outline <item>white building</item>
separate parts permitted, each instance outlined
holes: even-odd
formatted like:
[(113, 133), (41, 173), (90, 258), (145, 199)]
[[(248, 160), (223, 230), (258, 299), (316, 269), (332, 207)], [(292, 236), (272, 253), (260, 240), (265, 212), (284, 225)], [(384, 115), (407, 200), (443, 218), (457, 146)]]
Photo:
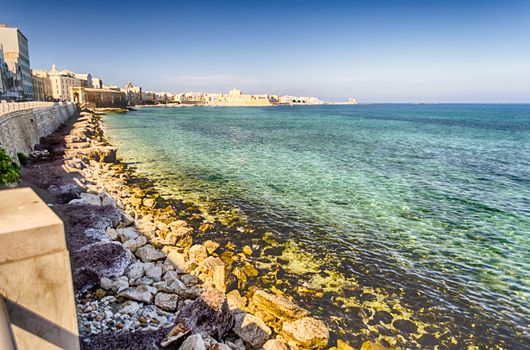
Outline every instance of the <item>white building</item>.
[(3, 53), (4, 59), (13, 78), (13, 86), (14, 92), (18, 92), (24, 99), (33, 99), (33, 89), (29, 55), (28, 41), (18, 28), (12, 28), (7, 26), (6, 24), (0, 23), (0, 43), (3, 47)]
[(50, 84), (51, 88), (51, 94), (53, 99), (59, 101), (69, 101), (69, 89), (73, 87), (81, 87), (81, 81), (77, 78), (76, 78), (74, 73), (68, 70), (57, 71), (56, 65), (52, 65), (52, 69), (49, 73)]

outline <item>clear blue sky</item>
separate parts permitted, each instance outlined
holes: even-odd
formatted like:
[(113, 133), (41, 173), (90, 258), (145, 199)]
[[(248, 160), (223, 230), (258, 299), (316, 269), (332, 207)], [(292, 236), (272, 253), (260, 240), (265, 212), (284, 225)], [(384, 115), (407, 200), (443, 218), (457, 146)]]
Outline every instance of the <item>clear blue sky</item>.
[(327, 1), (253, 1), (111, 1), (44, 1), (0, 0), (0, 21), (20, 28), (30, 41), (30, 54), (33, 68), (49, 68), (53, 62), (60, 68), (66, 68), (99, 76), (107, 83), (123, 85), (129, 80), (148, 89), (176, 92), (187, 91), (225, 91), (235, 87), (250, 93), (270, 92), (279, 94), (310, 95), (336, 100), (354, 97), (365, 102), (530, 102), (530, 0), (509, 0)]

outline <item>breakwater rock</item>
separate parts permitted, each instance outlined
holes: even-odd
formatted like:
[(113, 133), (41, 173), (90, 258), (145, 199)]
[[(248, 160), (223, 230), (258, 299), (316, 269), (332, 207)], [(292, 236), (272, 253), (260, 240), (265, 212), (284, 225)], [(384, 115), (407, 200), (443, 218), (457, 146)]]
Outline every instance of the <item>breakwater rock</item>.
[[(135, 185), (134, 177), (116, 157), (116, 149), (105, 140), (100, 116), (84, 110), (73, 124), (61, 129), (53, 136), (44, 141), (23, 174), (25, 181), (35, 187), (64, 221), (75, 284), (79, 325), (83, 349), (101, 349), (125, 347), (148, 349), (166, 348), (171, 349), (320, 349), (329, 347), (329, 331), (325, 322), (313, 318), (308, 311), (297, 305), (286, 294), (278, 295), (254, 288), (248, 289), (243, 297), (238, 289), (228, 290), (227, 277), (238, 273), (215, 252), (220, 244), (210, 240), (199, 243), (194, 241), (195, 234), (212, 228), (205, 222), (196, 228), (180, 217), (177, 210), (150, 188)], [(247, 272), (253, 269), (249, 262), (245, 262)], [(252, 247), (246, 247), (247, 256), (252, 254)], [(51, 174), (51, 179), (42, 175)]]

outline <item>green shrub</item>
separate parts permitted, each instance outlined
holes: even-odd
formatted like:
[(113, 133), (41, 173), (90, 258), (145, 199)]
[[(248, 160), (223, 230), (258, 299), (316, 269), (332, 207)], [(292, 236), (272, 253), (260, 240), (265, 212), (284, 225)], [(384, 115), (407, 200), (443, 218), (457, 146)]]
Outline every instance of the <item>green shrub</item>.
[(24, 166), (28, 164), (29, 160), (28, 156), (26, 154), (22, 153), (18, 152), (20, 153), (17, 153), (18, 161), (19, 159), (20, 164)]
[(20, 169), (16, 163), (8, 156), (4, 149), (0, 148), (0, 185), (6, 185), (14, 183), (18, 183), (20, 176)]

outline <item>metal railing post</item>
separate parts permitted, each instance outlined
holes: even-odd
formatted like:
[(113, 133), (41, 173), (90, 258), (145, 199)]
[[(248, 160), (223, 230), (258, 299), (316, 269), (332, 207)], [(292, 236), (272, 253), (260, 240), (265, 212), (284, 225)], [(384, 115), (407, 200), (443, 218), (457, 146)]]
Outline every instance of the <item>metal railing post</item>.
[(12, 332), (11, 325), (7, 311), (4, 299), (0, 294), (0, 349), (11, 350), (17, 350), (15, 339)]

